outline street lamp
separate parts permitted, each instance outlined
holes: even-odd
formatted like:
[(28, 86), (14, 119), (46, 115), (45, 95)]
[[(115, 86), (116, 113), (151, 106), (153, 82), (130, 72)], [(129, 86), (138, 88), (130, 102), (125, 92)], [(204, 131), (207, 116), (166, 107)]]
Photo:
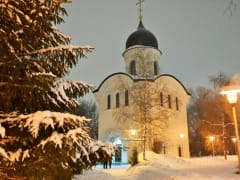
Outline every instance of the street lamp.
[(229, 86), (223, 87), (222, 92), (221, 90), (220, 94), (228, 96), (227, 97), (227, 99), (229, 103), (232, 107), (233, 118), (235, 130), (236, 143), (236, 147), (238, 158), (238, 170), (237, 172), (239, 175), (240, 171), (240, 149), (239, 138), (238, 125), (236, 115), (236, 106), (235, 108), (237, 101), (237, 95), (240, 91), (240, 86), (236, 86), (236, 85), (234, 86)]
[(236, 137), (232, 138), (232, 140), (234, 144), (234, 151), (235, 153), (233, 154), (236, 154), (236, 138), (234, 138)]
[(233, 143), (236, 143), (236, 138), (232, 138)]
[(182, 139), (185, 137), (185, 134), (182, 133), (178, 136)]
[(131, 135), (135, 136), (136, 134), (136, 129), (131, 129), (130, 131)]
[(181, 144), (178, 146), (180, 147), (179, 151), (179, 155), (180, 157), (183, 156), (183, 139), (185, 136), (185, 134), (184, 133), (180, 133), (179, 136), (181, 140)]
[(139, 137), (141, 138), (137, 137), (138, 132), (137, 134), (137, 131), (140, 131), (135, 129), (130, 129), (129, 131), (131, 135), (132, 136), (134, 137), (129, 140), (132, 141), (143, 141), (143, 159), (146, 160), (145, 150), (146, 152), (145, 148), (146, 138), (145, 140), (145, 136), (144, 134), (143, 138)]
[(213, 142), (215, 138), (214, 136), (210, 136), (209, 138), (211, 142), (212, 150), (212, 156), (216, 156), (215, 155), (214, 145)]

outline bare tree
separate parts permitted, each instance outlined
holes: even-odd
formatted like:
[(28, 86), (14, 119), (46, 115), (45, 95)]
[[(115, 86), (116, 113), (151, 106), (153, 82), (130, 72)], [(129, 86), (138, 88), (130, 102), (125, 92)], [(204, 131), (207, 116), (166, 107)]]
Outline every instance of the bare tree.
[(228, 4), (226, 9), (225, 12), (229, 12), (231, 14), (229, 15), (233, 15), (233, 10), (234, 12), (239, 4), (239, 0), (228, 0)]
[[(226, 159), (226, 144), (230, 143), (232, 134), (231, 135), (232, 130), (232, 126), (231, 119), (228, 112), (228, 106), (225, 102), (223, 98), (219, 93), (220, 88), (230, 81), (224, 74), (220, 72), (217, 76), (210, 76), (209, 79), (213, 85), (213, 89), (199, 87), (194, 94), (192, 91), (192, 103), (188, 110), (188, 116), (191, 127), (190, 128), (190, 141), (192, 152), (195, 148), (200, 150), (199, 146), (203, 146), (202, 148), (208, 151), (211, 151), (211, 145), (209, 142), (209, 136), (216, 136), (214, 146), (216, 146), (215, 151), (221, 153), (222, 151)], [(196, 143), (202, 143), (200, 145)]]
[(125, 103), (123, 107), (117, 108), (114, 113), (115, 118), (119, 123), (124, 124), (129, 128), (136, 129), (138, 134), (138, 140), (141, 140), (143, 143), (143, 158), (146, 159), (145, 150), (146, 152), (147, 147), (153, 150), (159, 150), (159, 148), (153, 147), (160, 144), (166, 140), (166, 135), (164, 131), (168, 125), (167, 120), (172, 116), (173, 112), (163, 105), (168, 103), (168, 99), (166, 95), (170, 92), (166, 91), (168, 90), (163, 82), (161, 85), (156, 83), (154, 79), (149, 77), (144, 78), (138, 78), (128, 84), (124, 81), (120, 79), (119, 81), (122, 87), (119, 89), (125, 90), (128, 94), (129, 101)]

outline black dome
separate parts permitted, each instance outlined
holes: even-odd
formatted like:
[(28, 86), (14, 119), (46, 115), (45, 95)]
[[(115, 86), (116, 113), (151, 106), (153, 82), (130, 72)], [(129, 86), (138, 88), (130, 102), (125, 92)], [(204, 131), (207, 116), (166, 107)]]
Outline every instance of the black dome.
[(127, 49), (132, 46), (138, 45), (147, 46), (153, 47), (158, 49), (158, 43), (156, 38), (153, 33), (152, 33), (146, 29), (145, 28), (142, 23), (142, 21), (140, 21), (138, 27), (138, 29), (129, 36), (126, 42), (126, 49)]

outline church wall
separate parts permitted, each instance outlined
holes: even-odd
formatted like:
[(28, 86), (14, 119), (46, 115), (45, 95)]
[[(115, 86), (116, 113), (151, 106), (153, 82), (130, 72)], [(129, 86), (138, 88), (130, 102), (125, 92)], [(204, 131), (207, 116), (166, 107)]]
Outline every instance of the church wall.
[[(187, 112), (186, 108), (190, 95), (188, 95), (183, 87), (176, 80), (172, 78), (167, 76), (165, 78), (164, 76), (159, 79), (157, 79), (157, 83), (160, 84), (165, 84), (166, 89), (171, 96), (172, 97), (173, 105), (172, 109), (175, 109), (174, 112), (175, 112), (172, 117), (168, 119), (168, 127), (166, 130), (167, 137), (166, 142), (166, 150), (167, 154), (172, 155), (178, 155), (178, 149), (180, 145), (181, 147), (181, 152), (182, 156), (187, 157), (191, 156), (190, 155), (189, 150), (189, 140), (188, 131)], [(175, 97), (178, 97), (179, 103), (179, 110), (176, 111), (175, 102), (174, 101)], [(184, 134), (184, 137), (180, 138), (180, 134)]]
[(130, 74), (131, 74), (131, 69), (130, 65), (133, 60), (136, 62), (136, 75), (141, 75), (141, 76), (145, 75), (150, 76), (156, 75), (154, 73), (154, 62), (157, 62), (158, 70), (159, 71), (160, 52), (160, 51), (154, 48), (150, 47), (144, 47), (138, 46), (140, 47), (135, 47), (127, 49), (123, 54), (126, 66), (126, 72)]
[[(165, 138), (159, 137), (166, 147), (166, 154), (174, 156), (178, 156), (178, 146), (180, 145), (183, 149), (182, 156), (189, 157), (189, 147), (187, 119), (186, 108), (186, 104), (188, 103), (189, 97), (186, 91), (180, 83), (175, 79), (169, 76), (161, 76), (155, 80), (155, 84), (157, 88), (158, 93), (156, 93), (157, 97), (161, 91), (165, 98), (164, 104), (164, 108), (171, 112), (170, 115), (171, 117), (167, 119), (168, 123), (168, 127), (164, 130)], [(129, 131), (132, 127), (139, 128), (132, 125), (131, 118), (123, 123), (118, 120), (116, 116), (117, 112), (122, 110), (124, 108), (128, 108), (129, 111), (133, 111), (132, 107), (128, 106), (124, 106), (124, 93), (127, 88), (131, 86), (134, 82), (131, 78), (125, 75), (117, 74), (112, 76), (104, 82), (98, 92), (94, 93), (99, 106), (99, 139), (104, 141), (109, 140), (107, 136), (112, 132), (119, 130), (121, 131), (121, 137), (125, 138), (129, 135)], [(170, 109), (166, 106), (168, 106), (166, 97), (170, 94), (172, 98), (172, 108)], [(120, 108), (116, 108), (116, 100), (115, 96), (118, 92), (120, 96)], [(107, 97), (110, 93), (111, 97), (111, 108), (107, 110)], [(179, 110), (176, 110), (175, 97), (178, 97), (179, 103)], [(180, 139), (180, 134), (184, 134), (184, 138)], [(131, 97), (129, 97), (129, 101), (131, 101)]]
[[(128, 123), (124, 123), (124, 124), (119, 120), (117, 120), (117, 111), (122, 108), (128, 108), (130, 107), (125, 107), (124, 102), (125, 104), (125, 90), (128, 89), (128, 84), (131, 84), (132, 80), (128, 76), (120, 74), (116, 74), (105, 81), (101, 88), (98, 92), (94, 93), (95, 96), (99, 106), (99, 139), (101, 140), (105, 140), (105, 136), (111, 131), (113, 131), (117, 129), (124, 129), (126, 125), (129, 128)], [(107, 110), (107, 96), (110, 95), (111, 97), (111, 108)], [(118, 92), (120, 97), (119, 101), (120, 103), (119, 108), (116, 107), (116, 95)]]

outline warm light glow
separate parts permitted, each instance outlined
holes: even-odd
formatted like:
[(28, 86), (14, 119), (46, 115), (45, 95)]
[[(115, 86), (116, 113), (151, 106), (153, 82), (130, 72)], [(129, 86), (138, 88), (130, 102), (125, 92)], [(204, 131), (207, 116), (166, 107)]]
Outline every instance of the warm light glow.
[(182, 133), (179, 135), (181, 139), (184, 138), (185, 134)]
[(240, 87), (238, 86), (225, 86), (227, 87), (223, 87), (222, 92), (221, 90), (220, 94), (225, 95), (226, 95), (229, 103), (231, 104), (235, 104), (237, 101), (237, 95), (240, 91)]
[(226, 94), (227, 96), (228, 102), (231, 104), (235, 104), (237, 101), (237, 95), (234, 91), (233, 93)]
[(211, 136), (208, 138), (212, 141), (214, 141), (215, 137), (213, 136)]
[[(227, 86), (223, 87), (221, 92), (219, 94), (226, 95), (228, 100), (231, 105), (232, 103), (232, 109), (234, 125), (236, 138), (235, 144), (236, 148), (235, 152), (237, 153), (238, 159), (238, 169), (237, 173), (240, 174), (240, 144), (239, 139), (238, 124), (236, 114), (236, 106), (235, 108), (237, 101), (237, 95), (240, 91), (240, 86), (238, 85), (234, 85), (236, 86)], [(234, 141), (233, 138), (232, 140)], [(213, 140), (212, 143), (213, 145)]]
[(232, 140), (235, 144), (236, 141), (236, 138), (232, 138)]
[(136, 134), (136, 130), (135, 129), (131, 129), (130, 131), (131, 135), (135, 135)]

